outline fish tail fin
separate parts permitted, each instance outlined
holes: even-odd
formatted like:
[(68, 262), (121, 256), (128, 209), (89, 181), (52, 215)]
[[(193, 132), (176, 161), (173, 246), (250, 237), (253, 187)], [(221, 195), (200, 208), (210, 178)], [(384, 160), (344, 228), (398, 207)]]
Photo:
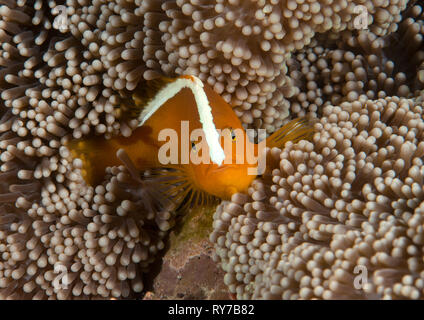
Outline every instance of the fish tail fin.
[(93, 186), (99, 184), (103, 179), (105, 175), (105, 170), (107, 166), (111, 166), (115, 162), (118, 163), (117, 158), (114, 162), (115, 156), (114, 158), (115, 152), (110, 144), (107, 140), (94, 138), (84, 139), (72, 140), (66, 143), (65, 145), (69, 150), (73, 159), (79, 158), (82, 162), (81, 174), (87, 184)]
[(311, 140), (313, 135), (314, 131), (313, 127), (309, 124), (308, 120), (304, 118), (296, 118), (285, 125), (268, 137), (266, 141), (266, 146), (270, 148), (276, 147), (281, 148), (289, 141), (295, 143), (301, 140)]

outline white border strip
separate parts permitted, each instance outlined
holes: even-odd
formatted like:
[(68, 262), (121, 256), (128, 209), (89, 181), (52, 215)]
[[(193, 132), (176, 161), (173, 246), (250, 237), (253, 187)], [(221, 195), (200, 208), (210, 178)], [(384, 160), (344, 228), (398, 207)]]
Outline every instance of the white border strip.
[(190, 78), (179, 78), (167, 85), (159, 91), (153, 99), (148, 103), (138, 119), (140, 122), (139, 126), (142, 126), (164, 103), (173, 97), (184, 88), (189, 88), (192, 92), (194, 96), (203, 130), (205, 134), (206, 141), (209, 147), (210, 159), (220, 167), (225, 158), (225, 154), (219, 142), (219, 135), (214, 124), (210, 105), (204, 89), (202, 81), (198, 78), (194, 76), (190, 76)]

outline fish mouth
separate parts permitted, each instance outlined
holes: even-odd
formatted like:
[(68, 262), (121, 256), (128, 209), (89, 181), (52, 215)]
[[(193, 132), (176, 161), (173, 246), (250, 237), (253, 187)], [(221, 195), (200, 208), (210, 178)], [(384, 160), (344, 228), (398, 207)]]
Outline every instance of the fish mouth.
[(218, 167), (210, 166), (207, 171), (208, 173), (215, 172), (219, 172), (231, 169), (235, 169), (239, 167), (238, 166), (233, 164), (224, 164)]

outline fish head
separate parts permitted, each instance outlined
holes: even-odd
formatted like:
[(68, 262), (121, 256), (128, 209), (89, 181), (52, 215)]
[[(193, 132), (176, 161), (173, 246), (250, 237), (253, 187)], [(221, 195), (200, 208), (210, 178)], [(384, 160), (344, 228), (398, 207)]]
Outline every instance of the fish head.
[[(257, 145), (251, 143), (242, 127), (236, 128), (228, 126), (220, 130), (220, 144), (224, 151), (225, 157), (224, 161), (219, 165), (209, 160), (209, 153), (207, 144), (201, 143), (205, 140), (196, 143), (192, 141), (191, 148), (190, 167), (197, 188), (203, 191), (223, 199), (230, 199), (234, 193), (242, 192), (246, 192), (252, 181), (257, 177), (254, 169), (257, 165), (255, 154), (257, 151)], [(196, 155), (203, 160), (204, 161), (196, 161)]]
[[(209, 160), (209, 148), (203, 135), (200, 141), (195, 139), (191, 141), (191, 150), (190, 163), (196, 187), (208, 193), (223, 199), (230, 199), (233, 194), (239, 192), (246, 192), (248, 187), (256, 177), (255, 170), (250, 170), (257, 166), (257, 145), (251, 142), (246, 133), (239, 119), (230, 105), (219, 95), (205, 84), (205, 91), (209, 100), (215, 126), (219, 134), (220, 144), (226, 156), (220, 165)], [(197, 157), (202, 158), (203, 161), (192, 161)]]

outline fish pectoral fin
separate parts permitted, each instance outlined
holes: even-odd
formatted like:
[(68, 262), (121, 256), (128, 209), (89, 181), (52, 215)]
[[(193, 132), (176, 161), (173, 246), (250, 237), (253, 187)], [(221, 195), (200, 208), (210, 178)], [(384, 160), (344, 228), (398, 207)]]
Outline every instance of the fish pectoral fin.
[(313, 126), (309, 123), (307, 119), (303, 118), (298, 118), (291, 121), (282, 127), (267, 138), (266, 142), (266, 146), (270, 148), (276, 147), (281, 148), (289, 141), (295, 143), (301, 140), (311, 140), (314, 133)]

